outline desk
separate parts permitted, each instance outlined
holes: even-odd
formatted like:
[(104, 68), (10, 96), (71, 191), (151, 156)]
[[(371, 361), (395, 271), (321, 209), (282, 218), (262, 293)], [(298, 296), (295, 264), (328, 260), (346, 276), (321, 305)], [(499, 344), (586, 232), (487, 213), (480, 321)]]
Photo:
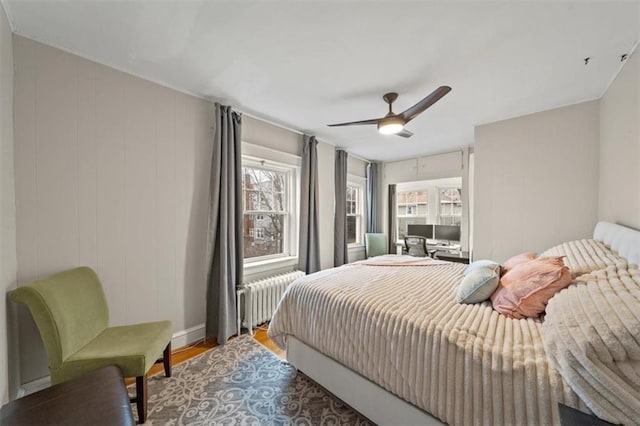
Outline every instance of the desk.
[(465, 251), (460, 251), (456, 253), (452, 253), (448, 251), (436, 251), (434, 258), (441, 260), (460, 263), (469, 264), (469, 253)]
[[(427, 253), (433, 253), (438, 252), (444, 255), (452, 251), (460, 252), (460, 245), (449, 245), (435, 244), (435, 240), (429, 240), (433, 242), (431, 243), (427, 242), (426, 246), (427, 250)], [(405, 241), (396, 241), (397, 255), (406, 254), (405, 245)], [(468, 252), (463, 252), (467, 260), (468, 264)]]

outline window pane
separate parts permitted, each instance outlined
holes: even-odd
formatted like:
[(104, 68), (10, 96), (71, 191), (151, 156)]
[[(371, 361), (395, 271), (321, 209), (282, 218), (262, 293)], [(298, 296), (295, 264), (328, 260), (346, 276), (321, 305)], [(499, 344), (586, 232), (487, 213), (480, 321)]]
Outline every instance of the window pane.
[(284, 215), (272, 213), (273, 214), (245, 214), (243, 219), (244, 251), (244, 259), (248, 258), (278, 254), (284, 253), (284, 242), (285, 220)]
[[(244, 254), (244, 259), (281, 254), (285, 254), (285, 243), (287, 239), (287, 224), (288, 190), (287, 185), (289, 174), (285, 172), (273, 170), (267, 168), (243, 166), (242, 170), (244, 214), (243, 220)], [(250, 210), (254, 213), (246, 213)]]
[(462, 211), (461, 188), (442, 188), (439, 192), (440, 204), (439, 223), (443, 225), (454, 225), (459, 226), (461, 225)]
[(397, 209), (398, 215), (413, 215), (426, 216), (428, 211), (428, 195), (427, 191), (399, 191), (397, 194)]
[(407, 224), (426, 224), (428, 217), (428, 191), (398, 191), (397, 196), (397, 212), (398, 216), (397, 220), (398, 238), (401, 241), (407, 234)]
[(358, 186), (350, 185), (347, 188), (346, 196), (347, 232), (347, 244), (356, 244), (361, 242), (361, 237), (359, 234), (359, 226), (360, 216), (362, 209), (360, 205), (360, 189)]
[(277, 211), (286, 211), (287, 209), (285, 208), (286, 204), (286, 200), (285, 196), (286, 196), (284, 192), (274, 192), (273, 196), (274, 202), (274, 209)]
[(259, 192), (254, 190), (245, 190), (244, 201), (244, 210), (259, 210)]
[(349, 244), (356, 243), (357, 241), (357, 220), (356, 216), (347, 216), (347, 243)]
[(245, 210), (256, 210), (280, 212), (285, 212), (287, 204), (287, 173), (277, 171), (245, 166), (242, 170), (243, 178), (243, 190), (245, 193), (244, 199), (245, 205)]

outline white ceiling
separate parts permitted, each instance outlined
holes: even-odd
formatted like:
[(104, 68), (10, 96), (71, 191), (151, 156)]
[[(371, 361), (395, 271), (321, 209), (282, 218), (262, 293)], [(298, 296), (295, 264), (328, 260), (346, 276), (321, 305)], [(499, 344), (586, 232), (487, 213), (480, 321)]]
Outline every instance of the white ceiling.
[[(505, 2), (303, 1), (34, 1), (2, 0), (16, 33), (183, 91), (228, 103), (244, 112), (311, 133), (364, 158), (390, 160), (452, 150), (473, 144), (473, 126), (600, 97), (621, 66), (619, 55), (630, 51), (640, 37), (640, 2)], [(400, 93), (395, 109), (400, 113), (442, 84), (452, 86), (453, 91), (407, 126), (416, 135), (410, 139), (379, 135), (374, 126), (327, 129), (326, 124), (379, 117), (387, 112), (381, 95), (394, 90)], [(591, 57), (588, 67), (583, 64), (584, 57)]]

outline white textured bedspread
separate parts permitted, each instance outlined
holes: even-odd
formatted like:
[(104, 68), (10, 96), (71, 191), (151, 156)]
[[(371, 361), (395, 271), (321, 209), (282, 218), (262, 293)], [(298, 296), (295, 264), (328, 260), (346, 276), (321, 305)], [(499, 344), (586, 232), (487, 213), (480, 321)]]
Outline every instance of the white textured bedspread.
[(513, 320), (494, 312), (489, 303), (467, 305), (455, 303), (455, 290), (467, 265), (449, 263), (423, 266), (376, 266), (364, 264), (347, 265), (303, 277), (289, 287), (278, 306), (269, 328), (269, 337), (284, 348), (287, 335), (294, 335), (302, 341), (395, 394), (452, 425), (484, 424), (488, 425), (559, 424), (556, 403), (560, 402), (585, 410), (585, 406), (551, 365), (544, 348), (540, 322), (531, 319)]
[(543, 328), (546, 347), (554, 365), (580, 397), (597, 416), (614, 423), (622, 423), (626, 425), (640, 425), (640, 272), (634, 264), (628, 267), (615, 265), (580, 277), (581, 282), (562, 291), (551, 299), (547, 308), (547, 316)]

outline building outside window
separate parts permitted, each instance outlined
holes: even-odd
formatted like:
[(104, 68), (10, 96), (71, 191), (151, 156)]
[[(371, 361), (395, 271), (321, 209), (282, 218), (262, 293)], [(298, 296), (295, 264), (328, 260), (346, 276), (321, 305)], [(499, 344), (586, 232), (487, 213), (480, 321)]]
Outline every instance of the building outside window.
[(251, 261), (289, 255), (289, 245), (292, 219), (290, 214), (292, 203), (292, 179), (293, 169), (289, 166), (272, 163), (266, 166), (264, 161), (259, 161), (243, 158), (242, 177), (243, 203), (243, 217), (244, 259)]

